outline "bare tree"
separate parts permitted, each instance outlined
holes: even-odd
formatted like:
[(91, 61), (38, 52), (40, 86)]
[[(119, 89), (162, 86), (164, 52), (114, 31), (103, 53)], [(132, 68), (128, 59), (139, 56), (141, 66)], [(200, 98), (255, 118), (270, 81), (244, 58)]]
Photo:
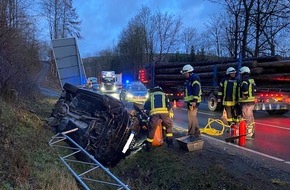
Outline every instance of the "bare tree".
[(0, 71), (0, 90), (2, 94), (8, 90), (12, 88), (16, 89), (18, 93), (24, 96), (30, 95), (26, 92), (32, 92), (34, 87), (33, 83), (33, 79), (31, 73), (36, 66), (39, 62), (38, 51), (38, 44), (35, 37), (35, 25), (32, 18), (26, 13), (29, 5), (29, 1), (11, 0), (2, 0), (0, 3)]
[[(227, 30), (228, 48), (233, 57), (237, 57), (240, 51), (242, 57), (247, 57), (252, 56), (256, 57), (262, 55), (275, 55), (277, 47), (279, 47), (279, 38), (282, 33), (287, 33), (290, 23), (289, 19), (290, 17), (289, 4), (289, 0), (275, 0), (271, 1), (251, 0), (224, 0), (222, 2), (226, 8), (228, 14), (228, 18), (231, 19), (225, 26), (226, 30)], [(220, 1), (216, 1), (212, 0), (212, 2), (221, 3)]]
[(255, 10), (254, 10), (251, 18), (254, 25), (255, 34), (254, 39), (255, 37), (255, 48), (254, 55), (258, 57), (260, 53), (270, 52), (270, 55), (276, 55), (276, 46), (280, 43), (278, 37), (282, 32), (286, 31), (290, 24), (290, 6), (288, 0), (283, 0), (263, 1), (257, 0), (255, 6)]
[[(225, 22), (224, 15), (221, 14), (217, 16), (212, 16), (211, 18), (206, 25), (207, 30), (206, 35), (207, 33), (207, 38), (212, 42), (211, 44), (213, 44), (213, 49), (215, 50), (216, 54), (218, 57), (223, 56), (223, 48), (225, 41), (226, 40), (223, 40), (225, 36), (225, 30), (224, 25), (225, 27)], [(208, 45), (210, 46), (210, 44)]]
[(197, 30), (195, 28), (191, 27), (186, 27), (182, 29), (181, 35), (180, 39), (182, 44), (184, 47), (185, 52), (186, 54), (190, 54), (191, 48), (196, 49), (197, 44), (196, 43), (198, 37)]
[[(42, 7), (44, 15), (43, 15), (46, 19), (48, 23), (50, 39), (54, 39), (72, 37), (81, 38), (80, 31), (80, 26), (81, 22), (78, 20), (78, 16), (75, 8), (73, 8), (72, 4), (72, 0), (42, 0)], [(51, 74), (56, 77), (57, 73), (56, 70), (56, 66), (53, 58), (52, 51), (50, 56), (51, 58)]]
[(157, 61), (164, 61), (167, 56), (169, 52), (174, 52), (177, 44), (182, 25), (182, 22), (180, 17), (175, 17), (173, 14), (165, 13), (164, 14), (159, 11), (154, 15), (154, 22), (156, 31), (155, 40), (156, 44), (157, 42), (157, 47), (156, 52), (158, 52), (158, 56)]
[(144, 62), (150, 62), (153, 58), (153, 31), (151, 20), (151, 10), (147, 7), (142, 7), (139, 11), (137, 15), (130, 20), (126, 28), (122, 31), (120, 35), (120, 39), (118, 45), (118, 52), (122, 61), (122, 66), (123, 70), (127, 71), (129, 75), (134, 76), (136, 79), (138, 70), (142, 68)]
[(70, 37), (75, 37), (79, 38), (81, 37), (80, 32), (80, 26), (81, 22), (78, 20), (78, 16), (75, 8), (73, 8), (72, 4), (72, 0), (43, 0), (42, 3), (42, 7), (44, 14), (43, 16), (45, 17), (48, 23), (49, 27), (50, 39), (54, 39)]

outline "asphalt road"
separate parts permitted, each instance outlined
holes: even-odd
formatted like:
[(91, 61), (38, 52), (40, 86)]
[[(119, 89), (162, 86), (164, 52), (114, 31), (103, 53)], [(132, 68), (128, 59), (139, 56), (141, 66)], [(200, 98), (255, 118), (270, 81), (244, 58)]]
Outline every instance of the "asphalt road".
[[(265, 111), (256, 111), (254, 114), (256, 125), (255, 140), (246, 140), (246, 145), (242, 147), (236, 145), (236, 147), (240, 148), (249, 152), (252, 154), (255, 154), (272, 159), (273, 161), (281, 163), (288, 167), (290, 166), (290, 112), (283, 115), (277, 116), (271, 116)], [(174, 120), (175, 127), (182, 130), (187, 130), (187, 112), (182, 103), (178, 101), (177, 106), (174, 110), (175, 115)], [(221, 118), (222, 114), (221, 112), (212, 112), (207, 109), (207, 105), (204, 103), (202, 103), (199, 108), (198, 114), (199, 124), (200, 128), (204, 128), (207, 124), (208, 118), (219, 119)], [(225, 143), (225, 138), (230, 136), (229, 132), (224, 134), (220, 136), (214, 136), (203, 134), (203, 137), (207, 138), (211, 138), (220, 142)], [(221, 125), (217, 124), (212, 124), (211, 127), (220, 130), (222, 129)]]

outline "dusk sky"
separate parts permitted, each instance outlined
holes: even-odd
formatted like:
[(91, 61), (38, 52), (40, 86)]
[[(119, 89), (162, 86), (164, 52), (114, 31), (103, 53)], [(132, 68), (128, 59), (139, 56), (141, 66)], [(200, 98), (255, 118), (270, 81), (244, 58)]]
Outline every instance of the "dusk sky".
[(210, 17), (216, 14), (220, 9), (217, 5), (205, 0), (132, 0), (74, 0), (73, 5), (77, 10), (79, 18), (82, 22), (81, 27), (81, 34), (83, 38), (77, 41), (81, 57), (95, 56), (98, 51), (112, 47), (116, 44), (119, 38), (119, 35), (123, 29), (127, 26), (129, 20), (134, 17), (143, 5), (148, 6), (152, 12), (153, 11), (159, 10), (163, 13), (167, 12), (181, 17), (185, 27), (186, 26), (194, 27), (200, 31), (204, 28), (204, 25)]

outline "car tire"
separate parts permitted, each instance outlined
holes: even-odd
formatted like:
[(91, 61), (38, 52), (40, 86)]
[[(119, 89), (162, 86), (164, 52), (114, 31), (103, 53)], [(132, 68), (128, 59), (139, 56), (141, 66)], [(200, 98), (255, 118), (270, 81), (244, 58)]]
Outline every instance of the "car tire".
[(63, 89), (72, 93), (76, 93), (76, 92), (78, 89), (79, 88), (69, 83), (65, 83), (63, 87)]

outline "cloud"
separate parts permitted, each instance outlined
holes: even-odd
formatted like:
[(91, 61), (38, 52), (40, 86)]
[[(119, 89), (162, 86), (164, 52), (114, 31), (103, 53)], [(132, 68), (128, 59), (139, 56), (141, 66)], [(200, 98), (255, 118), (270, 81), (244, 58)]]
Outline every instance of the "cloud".
[(204, 24), (211, 14), (217, 13), (217, 11), (210, 2), (203, 0), (154, 0), (145, 0), (141, 1), (131, 0), (105, 0), (101, 1), (91, 0), (86, 0), (82, 1), (74, 1), (74, 7), (76, 8), (79, 18), (82, 22), (81, 27), (81, 34), (83, 39), (78, 40), (79, 51), (80, 51), (82, 57), (86, 57), (95, 55), (99, 51), (104, 49), (111, 48), (117, 43), (118, 37), (123, 29), (126, 27), (130, 19), (134, 17), (143, 5), (148, 6), (153, 11), (159, 10), (164, 13), (167, 12), (181, 17), (185, 26), (192, 26), (198, 29), (203, 29)]

